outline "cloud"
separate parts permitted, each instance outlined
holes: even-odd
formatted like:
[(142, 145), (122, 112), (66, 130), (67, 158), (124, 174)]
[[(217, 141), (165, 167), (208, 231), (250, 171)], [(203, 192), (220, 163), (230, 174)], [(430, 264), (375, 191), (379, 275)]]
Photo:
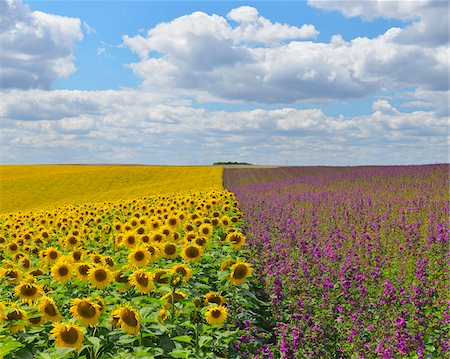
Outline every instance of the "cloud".
[[(401, 112), (384, 99), (373, 102), (372, 114), (361, 116), (329, 116), (318, 108), (298, 109), (287, 107), (279, 109), (260, 109), (240, 111), (211, 111), (204, 108), (195, 108), (186, 103), (173, 104), (172, 99), (159, 97), (155, 94), (134, 90), (100, 91), (16, 91), (0, 92), (0, 115), (2, 119), (0, 135), (0, 152), (3, 163), (56, 163), (63, 162), (80, 163), (129, 162), (163, 164), (207, 164), (222, 160), (238, 160), (256, 163), (286, 164), (286, 158), (290, 159), (289, 164), (317, 164), (346, 165), (366, 163), (379, 164), (445, 162), (448, 121), (447, 117), (438, 117), (431, 111)], [(31, 107), (27, 105), (33, 98), (36, 103)]]
[[(197, 12), (177, 18), (170, 22), (160, 24), (148, 31), (146, 35), (123, 36), (123, 46), (128, 47), (142, 59), (138, 62), (129, 64), (129, 68), (142, 80), (144, 89), (174, 89), (188, 92), (199, 100), (206, 94), (222, 101), (250, 101), (260, 103), (293, 103), (299, 101), (322, 101), (347, 98), (359, 98), (385, 90), (396, 90), (413, 87), (431, 91), (444, 91), (448, 89), (448, 46), (428, 47), (404, 41), (405, 29), (392, 28), (373, 39), (362, 37), (344, 41), (340, 35), (335, 35), (329, 43), (307, 41), (302, 38), (314, 36), (318, 33), (311, 24), (298, 27), (275, 23), (261, 16), (255, 8), (244, 6), (230, 11), (227, 19), (221, 16)], [(229, 20), (238, 24), (234, 28)]]
[(448, 45), (449, 41), (449, 20), (450, 6), (448, 1), (438, 0), (417, 0), (411, 1), (405, 0), (401, 1), (379, 0), (351, 1), (346, 1), (308, 0), (309, 5), (320, 9), (332, 11), (339, 11), (347, 17), (361, 17), (368, 21), (378, 18), (393, 19), (403, 20), (411, 23), (402, 30), (397, 39), (398, 43), (411, 44), (420, 44), (433, 47), (438, 46)]
[(70, 76), (75, 70), (74, 59), (75, 43), (83, 38), (80, 19), (54, 15), (38, 11), (31, 12), (28, 6), (18, 1), (12, 0), (0, 1), (0, 42), (1, 46), (0, 57), (0, 88), (19, 88), (23, 89), (34, 88), (50, 88), (53, 81), (60, 78)]

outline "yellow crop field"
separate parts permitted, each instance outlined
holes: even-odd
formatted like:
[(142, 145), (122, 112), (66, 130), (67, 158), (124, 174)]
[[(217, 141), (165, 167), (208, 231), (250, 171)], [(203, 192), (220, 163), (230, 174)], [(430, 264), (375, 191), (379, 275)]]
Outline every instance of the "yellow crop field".
[(1, 165), (0, 170), (0, 213), (29, 210), (35, 208), (41, 208), (58, 205), (77, 204), (122, 200), (152, 195), (157, 195), (169, 193), (222, 188), (222, 168), (207, 166), (134, 166), (127, 165)]
[[(237, 358), (234, 345), (245, 333), (242, 324), (254, 317), (260, 302), (251, 291), (252, 268), (244, 246), (246, 239), (241, 231), (242, 215), (233, 194), (223, 189), (203, 190), (137, 198), (105, 203), (89, 203), (5, 214), (0, 215), (0, 338), (0, 358), (110, 359), (115, 358)], [(188, 175), (198, 179), (190, 170), (169, 168), (164, 173), (174, 184), (173, 174), (186, 175), (179, 182), (189, 182)], [(206, 183), (213, 184), (210, 168)]]

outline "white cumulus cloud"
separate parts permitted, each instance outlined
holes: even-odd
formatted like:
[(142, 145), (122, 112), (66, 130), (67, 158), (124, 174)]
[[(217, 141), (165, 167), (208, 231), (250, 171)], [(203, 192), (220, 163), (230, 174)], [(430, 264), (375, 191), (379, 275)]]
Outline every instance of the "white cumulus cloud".
[(38, 11), (32, 12), (27, 5), (15, 0), (2, 0), (0, 4), (0, 88), (41, 88), (48, 89), (55, 80), (72, 74), (76, 69), (74, 63), (75, 43), (83, 38), (80, 19), (54, 15)]

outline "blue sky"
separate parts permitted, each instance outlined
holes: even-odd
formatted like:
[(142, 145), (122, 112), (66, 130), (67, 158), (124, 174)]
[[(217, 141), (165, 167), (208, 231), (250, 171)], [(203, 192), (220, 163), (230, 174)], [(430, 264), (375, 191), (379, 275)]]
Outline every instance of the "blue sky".
[(215, 161), (244, 161), (259, 164), (324, 165), (403, 164), (448, 162), (448, 18), (448, 1), (320, 1), (159, 1), (32, 1), (2, 0), (0, 31), (0, 119), (2, 126), (0, 149), (1, 163), (137, 163), (160, 164), (209, 164)]

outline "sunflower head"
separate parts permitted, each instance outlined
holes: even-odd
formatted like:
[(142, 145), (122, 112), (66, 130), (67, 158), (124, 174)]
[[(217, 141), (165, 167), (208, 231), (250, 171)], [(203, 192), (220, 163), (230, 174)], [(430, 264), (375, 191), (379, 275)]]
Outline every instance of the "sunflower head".
[(136, 335), (140, 329), (140, 317), (135, 309), (128, 305), (124, 305), (117, 308), (111, 312), (111, 325), (114, 327), (119, 327), (127, 333)]
[(230, 267), (234, 264), (236, 263), (236, 261), (232, 259), (227, 259), (221, 263), (220, 270), (223, 271), (227, 270)]
[(217, 306), (213, 305), (215, 306), (211, 306), (206, 310), (205, 314), (205, 318), (208, 324), (213, 325), (219, 324), (223, 324), (226, 320), (228, 315), (226, 307), (222, 306)]
[(192, 270), (187, 266), (183, 264), (177, 264), (171, 268), (171, 273), (175, 275), (173, 279), (173, 284), (177, 284), (181, 279), (184, 283), (188, 281), (192, 274)]
[(201, 260), (200, 259), (202, 254), (202, 250), (199, 246), (191, 244), (184, 247), (183, 246), (182, 255), (183, 259), (187, 262), (192, 262)]
[(42, 296), (39, 303), (38, 307), (37, 307), (39, 312), (42, 313), (45, 319), (46, 320), (54, 322), (61, 321), (62, 317), (58, 308), (54, 300), (51, 298), (47, 296)]
[(25, 330), (25, 325), (27, 321), (27, 315), (25, 311), (14, 305), (10, 308), (9, 309), (6, 315), (6, 319), (8, 322), (8, 326), (11, 333), (14, 333)]
[(212, 234), (213, 228), (211, 224), (207, 223), (204, 223), (199, 226), (198, 231), (200, 235), (200, 236), (209, 238)]
[(172, 243), (169, 242), (162, 245), (162, 252), (164, 257), (170, 259), (175, 258), (178, 254), (177, 248), (176, 244)]
[(58, 348), (70, 348), (81, 349), (84, 336), (82, 328), (76, 325), (68, 323), (54, 323), (53, 328), (50, 332), (52, 337), (55, 338), (55, 346)]
[(145, 294), (149, 292), (149, 291), (153, 289), (153, 275), (142, 269), (139, 269), (135, 271), (129, 276), (129, 283), (135, 287), (138, 291)]
[(55, 281), (62, 283), (66, 282), (70, 280), (72, 276), (72, 268), (71, 264), (66, 262), (58, 261), (58, 262), (54, 264), (51, 270), (52, 275)]
[(91, 265), (87, 263), (80, 263), (76, 265), (76, 270), (78, 278), (82, 280), (88, 278), (89, 272), (91, 268)]
[(90, 269), (88, 274), (88, 278), (93, 287), (100, 289), (105, 288), (114, 280), (114, 277), (109, 269), (105, 267), (95, 267)]
[(230, 243), (230, 245), (234, 248), (239, 248), (243, 246), (245, 242), (245, 237), (242, 233), (236, 232), (232, 232), (228, 234), (226, 238), (226, 241)]
[(235, 285), (241, 284), (245, 282), (247, 277), (250, 276), (252, 271), (250, 265), (248, 264), (249, 263), (237, 261), (231, 268), (231, 272), (229, 278), (230, 282)]
[(212, 292), (208, 292), (204, 297), (205, 298), (204, 301), (205, 306), (209, 305), (210, 304), (215, 304), (219, 306), (222, 306), (224, 303), (224, 298), (216, 292), (210, 291)]
[(137, 267), (146, 267), (148, 264), (150, 260), (150, 255), (146, 248), (139, 248), (139, 247), (134, 249), (129, 253), (128, 257), (128, 261), (132, 264)]
[(168, 313), (165, 307), (163, 307), (159, 310), (158, 315), (158, 320), (160, 324), (164, 323), (164, 322), (168, 317)]
[(25, 303), (31, 304), (35, 301), (42, 295), (43, 291), (41, 287), (34, 283), (31, 283), (27, 281), (22, 282), (22, 283), (15, 287), (15, 293), (21, 298), (22, 302), (27, 302)]
[(77, 298), (72, 301), (72, 305), (70, 309), (71, 314), (79, 320), (83, 325), (88, 326), (95, 326), (98, 322), (101, 313), (99, 304), (86, 298), (82, 299)]

